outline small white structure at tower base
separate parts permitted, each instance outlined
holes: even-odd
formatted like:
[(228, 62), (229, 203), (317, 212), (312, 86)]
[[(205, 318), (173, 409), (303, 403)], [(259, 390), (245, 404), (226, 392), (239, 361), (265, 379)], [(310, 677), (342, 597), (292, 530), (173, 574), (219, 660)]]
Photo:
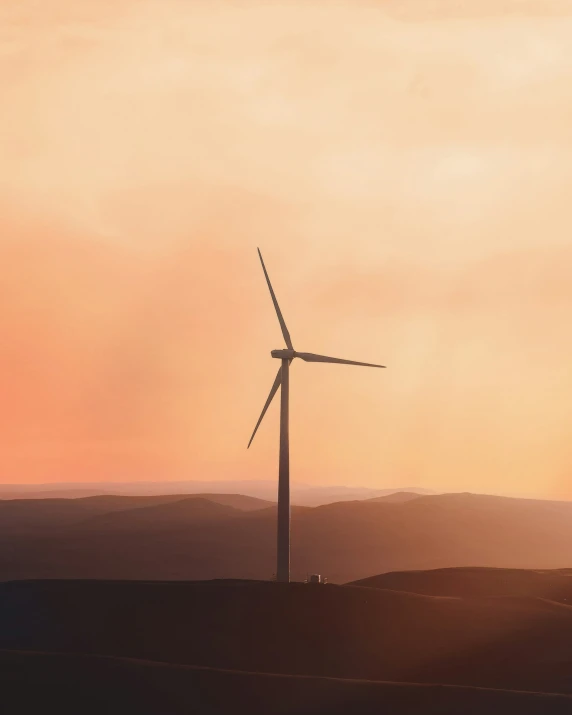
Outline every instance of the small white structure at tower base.
[(322, 584), (326, 584), (327, 583), (327, 579), (323, 577), (319, 574), (313, 574), (308, 577), (306, 581), (308, 583)]

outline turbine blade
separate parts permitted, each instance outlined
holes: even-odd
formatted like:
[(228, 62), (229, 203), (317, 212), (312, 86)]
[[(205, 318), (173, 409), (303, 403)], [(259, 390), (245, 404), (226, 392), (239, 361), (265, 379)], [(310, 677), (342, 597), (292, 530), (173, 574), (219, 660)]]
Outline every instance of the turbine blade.
[(287, 328), (281, 312), (274, 292), (259, 248), (257, 248), (264, 273), (270, 292), (271, 296), (278, 318), (285, 341), (287, 346), (290, 350), (294, 350), (289, 332)]
[(316, 362), (331, 363), (373, 367), (384, 368), (387, 366), (354, 361), (308, 353), (301, 353), (297, 352), (296, 357), (308, 362)]
[(280, 365), (280, 367), (275, 380), (257, 423), (255, 427), (249, 442), (247, 449), (249, 448), (259, 427), (266, 412), (269, 406), (281, 383), (281, 373), (282, 369)]

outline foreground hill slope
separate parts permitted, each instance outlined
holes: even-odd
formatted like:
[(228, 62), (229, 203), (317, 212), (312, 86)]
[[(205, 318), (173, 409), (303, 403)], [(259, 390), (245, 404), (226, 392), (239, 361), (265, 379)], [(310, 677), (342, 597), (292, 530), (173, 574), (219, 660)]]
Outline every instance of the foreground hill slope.
[(572, 710), (572, 696), (551, 695), (434, 685), (402, 684), (294, 676), (270, 675), (184, 666), (97, 656), (29, 653), (2, 651), (0, 655), (0, 683), (3, 705), (12, 715), (43, 712), (47, 702), (58, 715), (124, 715), (131, 712), (140, 715), (187, 715), (194, 712), (203, 715), (238, 712), (254, 715), (370, 715), (388, 712), (404, 715), (458, 715), (462, 713), (486, 713), (490, 715), (568, 715)]
[(424, 596), (394, 591), (354, 587), (238, 581), (172, 582), (37, 581), (0, 584), (0, 649), (93, 654), (244, 671), (421, 683), (439, 683), (526, 691), (572, 693), (572, 607), (550, 601), (530, 598), (466, 599)]
[(546, 599), (572, 605), (572, 569), (537, 570), (466, 567), (420, 571), (391, 572), (356, 581), (350, 585), (382, 589), (389, 589), (433, 596), (443, 596), (467, 598), (500, 597), (533, 597)]

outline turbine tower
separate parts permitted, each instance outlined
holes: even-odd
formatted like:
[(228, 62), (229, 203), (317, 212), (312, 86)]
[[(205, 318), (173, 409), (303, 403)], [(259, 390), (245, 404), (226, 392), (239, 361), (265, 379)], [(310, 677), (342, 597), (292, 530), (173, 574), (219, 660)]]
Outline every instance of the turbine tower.
[(257, 248), (261, 264), (287, 348), (271, 351), (271, 356), (282, 361), (274, 382), (248, 444), (249, 448), (269, 406), (280, 386), (281, 389), (280, 431), (277, 543), (277, 581), (289, 582), (290, 578), (290, 494), (289, 471), (289, 368), (294, 358), (299, 358), (307, 362), (317, 362), (343, 364), (381, 368), (386, 366), (335, 358), (311, 353), (302, 353), (295, 351), (267, 272), (260, 250)]

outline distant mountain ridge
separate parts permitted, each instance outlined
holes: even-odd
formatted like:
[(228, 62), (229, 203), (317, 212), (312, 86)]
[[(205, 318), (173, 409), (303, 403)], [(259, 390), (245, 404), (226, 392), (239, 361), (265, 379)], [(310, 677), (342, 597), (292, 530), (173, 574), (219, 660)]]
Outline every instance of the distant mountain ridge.
[[(276, 506), (271, 502), (236, 494), (160, 495), (156, 496), (98, 496), (79, 499), (0, 500), (0, 580), (46, 578), (195, 579), (226, 578), (271, 579), (274, 572), (276, 543)], [(318, 507), (292, 506), (292, 579), (302, 581), (311, 573), (322, 573), (333, 583), (345, 583), (389, 572), (466, 566), (539, 569), (567, 568), (572, 565), (572, 503), (467, 494), (407, 495), (397, 493), (387, 498), (336, 502)]]
[[(70, 499), (55, 498), (51, 499), (0, 500), (0, 534), (15, 534), (38, 533), (45, 529), (55, 528), (60, 530), (101, 516), (110, 515), (118, 512), (123, 513), (177, 504), (181, 502), (200, 501), (205, 502), (214, 509), (218, 506), (228, 507), (231, 511), (224, 512), (230, 514), (233, 508), (242, 511), (247, 511), (269, 508), (273, 503), (240, 494), (175, 494), (173, 495), (145, 496), (101, 495)], [(174, 514), (178, 507), (172, 507)]]
[(398, 491), (385, 495), (371, 498), (366, 501), (372, 502), (399, 503), (403, 503), (417, 498), (424, 495), (415, 492), (409, 491)]
[[(215, 494), (238, 493), (276, 503), (277, 489), (277, 482), (268, 480), (212, 481), (194, 481), (188, 481), (64, 483), (19, 485), (15, 484), (0, 484), (0, 500), (7, 499), (79, 498), (91, 496), (112, 495), (137, 496), (165, 496), (171, 494), (193, 494), (210, 493)], [(393, 493), (397, 491), (408, 491), (423, 494), (435, 493), (430, 490), (416, 487), (379, 489), (363, 487), (333, 486), (316, 486), (292, 483), (291, 488), (292, 503), (304, 506), (317, 506), (328, 503), (353, 499), (366, 499)]]

